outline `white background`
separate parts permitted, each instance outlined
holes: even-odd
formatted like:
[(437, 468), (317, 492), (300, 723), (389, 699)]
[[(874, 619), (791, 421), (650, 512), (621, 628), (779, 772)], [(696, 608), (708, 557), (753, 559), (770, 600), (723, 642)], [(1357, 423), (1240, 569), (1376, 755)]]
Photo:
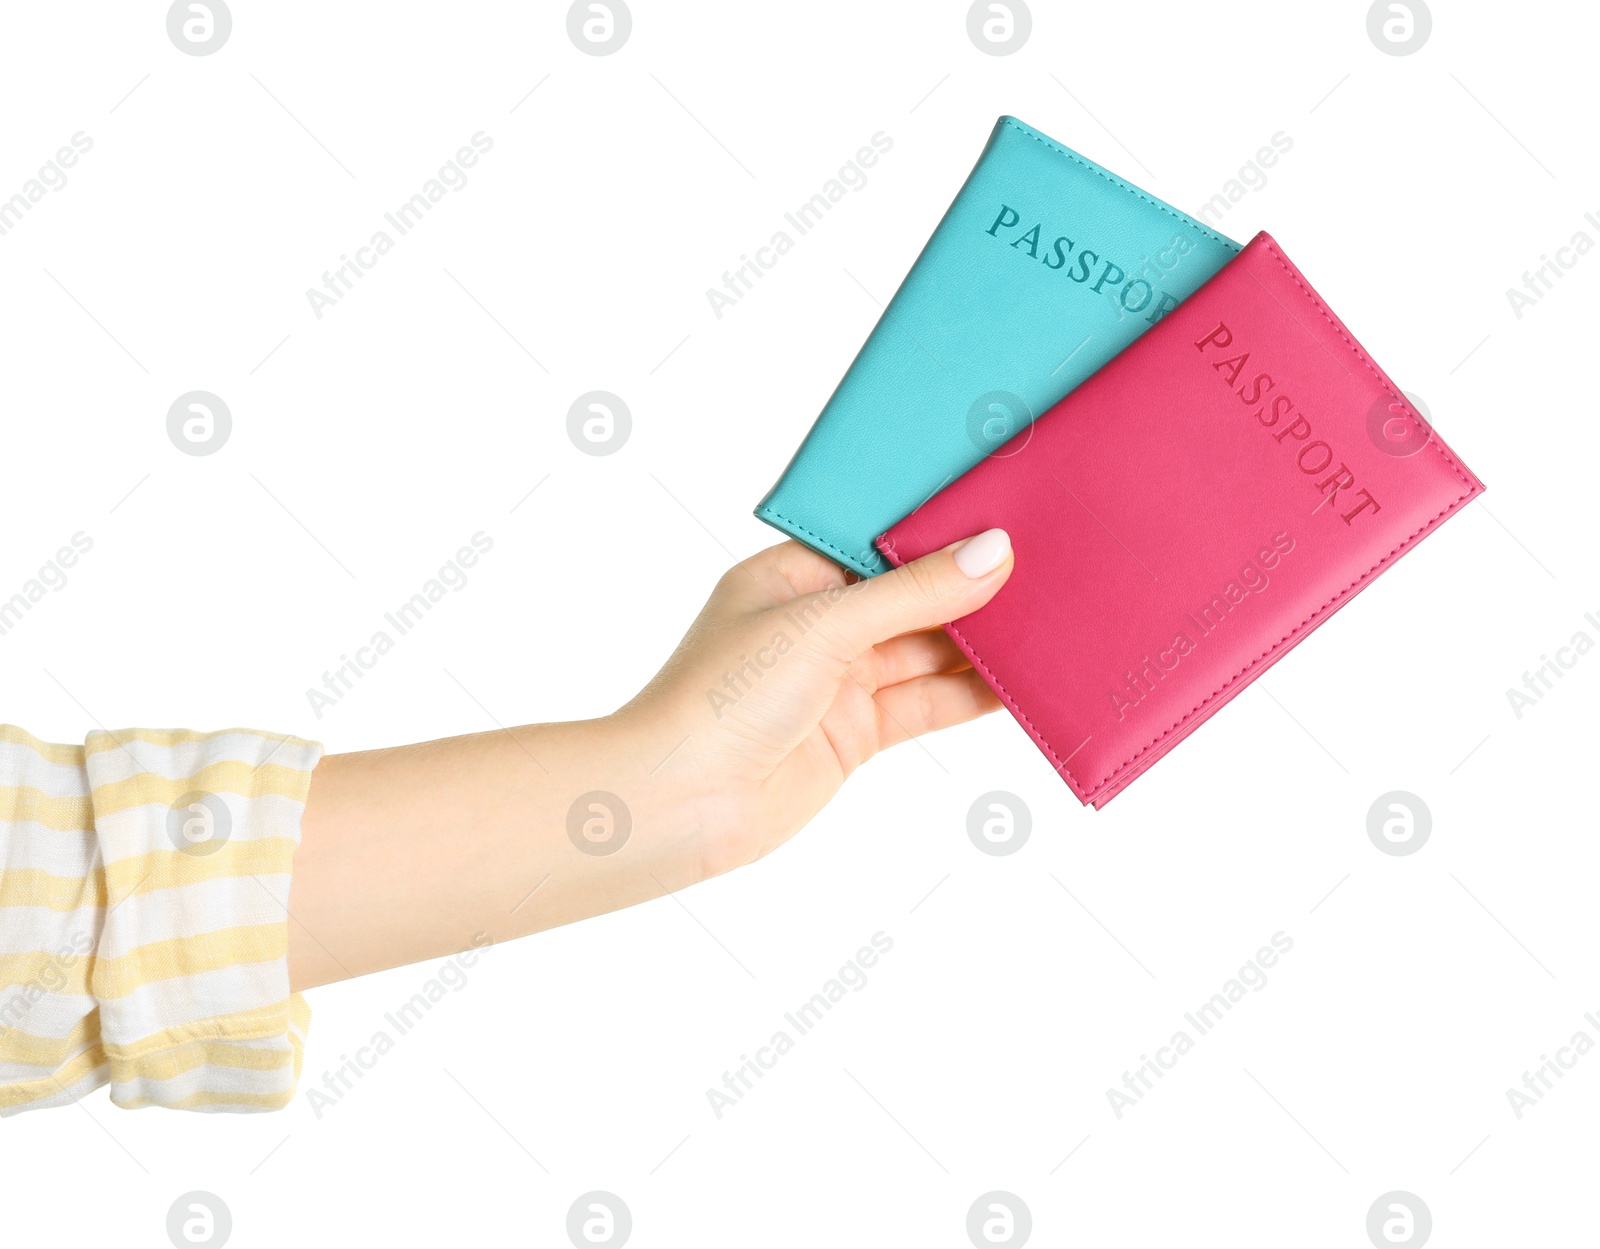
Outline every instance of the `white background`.
[[(5, 416), (0, 597), (10, 596), (77, 530), (95, 542), (68, 582), (0, 640), (0, 716), (60, 742), (100, 725), (254, 726), (311, 736), (336, 752), (494, 727), (607, 713), (654, 672), (727, 564), (775, 539), (751, 517), (1005, 111), (1193, 212), (1280, 130), (1294, 147), (1217, 225), (1240, 242), (1267, 227), (1489, 489), (1100, 815), (1083, 809), (1004, 715), (895, 751), (864, 769), (803, 836), (765, 862), (685, 894), (497, 949), (334, 1108), (242, 1117), (115, 1111), (104, 1096), (0, 1126), (9, 1236), (159, 1245), (172, 1199), (201, 1188), (231, 1207), (234, 1244), (562, 1243), (573, 1198), (603, 1188), (627, 1201), (636, 1245), (964, 1245), (967, 1207), (989, 1189), (1025, 1200), (1038, 1244), (1365, 1245), (1368, 1206), (1394, 1188), (1427, 1202), (1437, 1245), (1571, 1244), (1591, 1233), (1600, 1057), (1588, 1056), (1519, 1121), (1505, 1093), (1600, 1011), (1594, 920), (1594, 654), (1518, 720), (1505, 694), (1600, 611), (1592, 538), (1596, 432), (1592, 385), (1600, 254), (1589, 254), (1518, 320), (1505, 294), (1600, 211), (1591, 96), (1597, 19), (1577, 6), (1437, 5), (1427, 46), (1404, 58), (1374, 48), (1361, 4), (1035, 5), (1032, 39), (1013, 56), (984, 56), (966, 36), (964, 3), (635, 4), (629, 43), (603, 59), (574, 48), (561, 4), (347, 5), (236, 2), (228, 44), (203, 58), (173, 48), (160, 4), (8, 5), (0, 38), (0, 196), (10, 196), (80, 130), (94, 147), (0, 242), (0, 398)], [(479, 529), (495, 543), (470, 580), (319, 720), (304, 693)], [(705, 1094), (880, 929), (895, 943), (869, 977), (720, 1121)], [(303, 1086), (320, 1083), (434, 973), (425, 964), (318, 991)], [(305, 294), (479, 130), (494, 144), (457, 189), (319, 321)], [(880, 130), (894, 146), (852, 194), (719, 321), (704, 295)], [(1116, 1118), (1107, 1092), (1280, 930), (1294, 950), (1133, 1109)], [(623, 396), (635, 429), (617, 455), (585, 457), (565, 435), (567, 407), (591, 388)], [(1014, 856), (987, 857), (966, 836), (967, 807), (988, 790), (1012, 791), (1032, 810), (1033, 836)], [(164, 432), (167, 406), (193, 388), (224, 397), (235, 427), (215, 455), (180, 455)], [(1426, 801), (1434, 831), (1418, 854), (1391, 858), (1367, 839), (1368, 807), (1396, 788)]]

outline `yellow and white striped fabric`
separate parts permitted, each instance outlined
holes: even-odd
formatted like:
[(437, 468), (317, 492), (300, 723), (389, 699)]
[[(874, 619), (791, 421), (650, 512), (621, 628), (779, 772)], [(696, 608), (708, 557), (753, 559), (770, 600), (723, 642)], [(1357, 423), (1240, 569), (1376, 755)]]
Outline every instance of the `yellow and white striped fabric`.
[(121, 1108), (157, 1106), (202, 1111), (267, 1111), (288, 1105), (299, 1075), (310, 1009), (288, 988), (286, 905), (305, 801), (321, 746), (295, 738), (237, 729), (211, 733), (138, 729), (90, 733), (83, 747), (47, 744), (14, 727), (0, 724), (0, 1116), (67, 1103), (106, 1083)]

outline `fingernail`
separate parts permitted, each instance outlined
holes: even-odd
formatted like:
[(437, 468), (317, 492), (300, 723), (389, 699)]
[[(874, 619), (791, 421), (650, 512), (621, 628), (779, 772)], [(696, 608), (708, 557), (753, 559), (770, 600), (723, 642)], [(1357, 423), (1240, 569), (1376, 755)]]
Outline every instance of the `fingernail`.
[(968, 539), (954, 550), (954, 561), (963, 574), (972, 579), (980, 578), (991, 572), (1003, 563), (1011, 549), (1009, 535), (1004, 529), (993, 528)]

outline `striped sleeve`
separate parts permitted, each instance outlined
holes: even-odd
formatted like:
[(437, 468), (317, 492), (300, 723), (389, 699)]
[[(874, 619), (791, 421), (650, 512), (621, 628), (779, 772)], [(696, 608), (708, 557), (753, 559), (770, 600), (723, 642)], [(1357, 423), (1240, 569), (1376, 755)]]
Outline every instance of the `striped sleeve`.
[(287, 964), (287, 900), (305, 800), (321, 746), (297, 738), (236, 729), (211, 733), (140, 729), (90, 733), (83, 747), (46, 744), (19, 729), (0, 725), (0, 1116), (70, 1102), (107, 1083), (115, 1105), (233, 1112), (277, 1109), (289, 1104), (300, 1070), (309, 1010), (299, 994), (290, 994)]

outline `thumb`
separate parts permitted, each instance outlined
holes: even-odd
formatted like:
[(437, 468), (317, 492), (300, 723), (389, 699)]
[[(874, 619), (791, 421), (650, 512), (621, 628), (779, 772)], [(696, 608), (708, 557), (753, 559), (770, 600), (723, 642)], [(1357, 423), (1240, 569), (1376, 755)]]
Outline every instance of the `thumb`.
[(830, 640), (842, 652), (841, 659), (852, 660), (874, 645), (900, 635), (937, 626), (970, 613), (987, 603), (1006, 581), (1014, 567), (1010, 539), (1006, 531), (995, 527), (856, 585), (828, 618)]

